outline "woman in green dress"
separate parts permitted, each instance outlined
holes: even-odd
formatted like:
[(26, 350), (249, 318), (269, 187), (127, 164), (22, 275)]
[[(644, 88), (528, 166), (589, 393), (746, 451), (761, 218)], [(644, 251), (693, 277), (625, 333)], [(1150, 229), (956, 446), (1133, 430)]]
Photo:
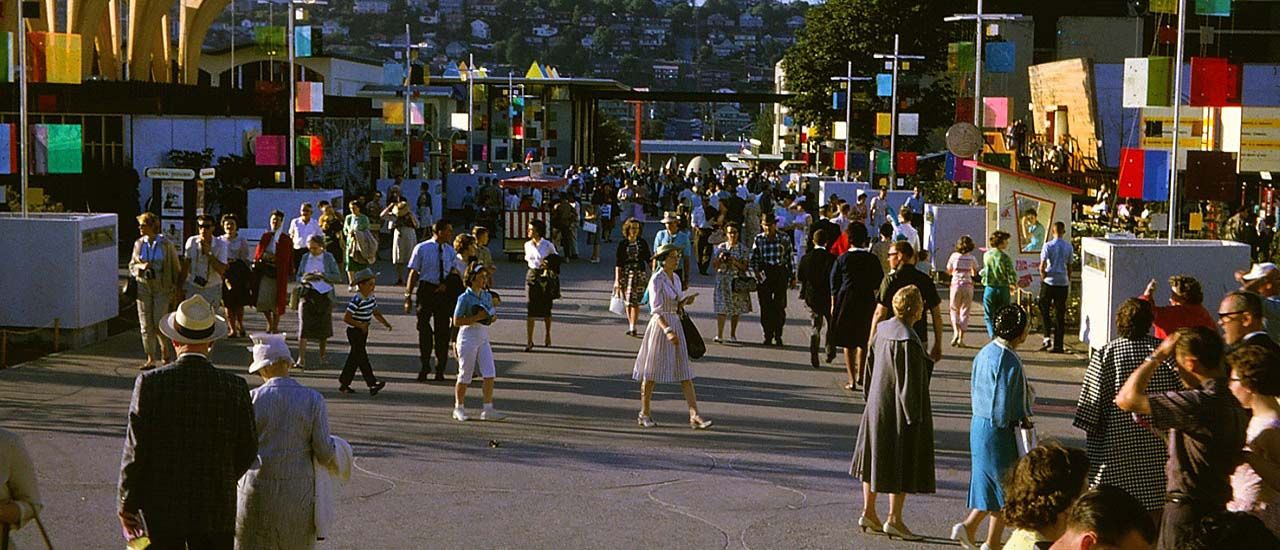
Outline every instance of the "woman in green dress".
[(1011, 291), (1016, 290), (1017, 276), (1011, 257), (1003, 250), (1008, 246), (1010, 234), (1004, 231), (997, 230), (990, 235), (988, 248), (983, 257), (983, 265), (981, 276), (984, 287), (983, 299), (984, 315), (989, 338), (995, 338), (994, 318), (996, 313), (1003, 307), (1011, 303)]

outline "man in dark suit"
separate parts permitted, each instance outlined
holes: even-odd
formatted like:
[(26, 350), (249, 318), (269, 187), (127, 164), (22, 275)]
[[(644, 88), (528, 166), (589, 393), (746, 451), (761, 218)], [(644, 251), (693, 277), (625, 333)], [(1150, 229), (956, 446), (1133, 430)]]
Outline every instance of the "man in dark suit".
[(1226, 344), (1232, 348), (1248, 345), (1258, 345), (1280, 354), (1280, 346), (1265, 332), (1262, 299), (1260, 295), (1246, 291), (1236, 291), (1226, 295), (1221, 302), (1218, 311), (1219, 322)]
[(809, 311), (812, 330), (810, 341), (810, 361), (813, 368), (819, 368), (819, 349), (822, 344), (823, 326), (827, 327), (827, 337), (826, 356), (828, 363), (834, 359), (835, 349), (830, 337), (832, 292), (830, 280), (830, 274), (836, 259), (827, 249), (830, 244), (832, 234), (825, 228), (819, 228), (812, 233), (812, 247), (800, 260), (798, 270), (801, 297)]
[(246, 382), (239, 376), (216, 369), (207, 357), (213, 342), (228, 335), (226, 322), (215, 315), (210, 304), (197, 294), (160, 320), (160, 331), (173, 342), (178, 355), (175, 363), (138, 375), (132, 395), (126, 438), (121, 461), (118, 514), (125, 531), (133, 538), (142, 534), (144, 522), (154, 550), (177, 549), (231, 549), (234, 545), (237, 482), (257, 457), (257, 437), (254, 413)]

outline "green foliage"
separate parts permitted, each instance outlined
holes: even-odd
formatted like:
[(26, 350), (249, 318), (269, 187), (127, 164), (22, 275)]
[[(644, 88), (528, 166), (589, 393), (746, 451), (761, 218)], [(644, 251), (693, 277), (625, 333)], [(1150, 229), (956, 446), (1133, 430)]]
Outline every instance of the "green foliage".
[(214, 155), (212, 148), (206, 148), (200, 152), (172, 149), (167, 154), (168, 162), (174, 167), (198, 170), (212, 166)]
[(632, 149), (630, 146), (632, 138), (622, 127), (618, 121), (597, 110), (597, 117), (601, 122), (594, 135), (595, 143), (595, 155), (597, 164), (613, 164), (617, 162), (624, 162), (628, 159)]
[(761, 146), (757, 149), (761, 153), (772, 153), (773, 138), (772, 133), (775, 119), (772, 108), (769, 108), (762, 111), (755, 121), (751, 137), (761, 142)]
[[(911, 63), (910, 73), (923, 74), (944, 70), (950, 32), (939, 32), (948, 27), (943, 18), (963, 10), (966, 3), (955, 0), (832, 0), (807, 10), (805, 27), (798, 32), (796, 44), (782, 57), (788, 89), (798, 94), (788, 104), (796, 121), (828, 129), (837, 114), (831, 107), (831, 97), (839, 83), (831, 81), (831, 77), (845, 74), (847, 61), (853, 61), (854, 75), (869, 76), (884, 70), (883, 61), (873, 59), (874, 53), (892, 53), (894, 32), (901, 33), (900, 51), (904, 54), (924, 55), (927, 59)], [(933, 129), (948, 126), (952, 118), (954, 98), (946, 79), (940, 79), (914, 97), (901, 98), (908, 104), (906, 111), (921, 113), (921, 136)], [(854, 104), (854, 112), (863, 111), (863, 115), (854, 117), (873, 124), (875, 111), (888, 111), (888, 102), (874, 97), (872, 101)], [(851, 135), (864, 146), (875, 140), (869, 124), (854, 125)], [(855, 90), (870, 90), (872, 85), (855, 83)], [(909, 149), (913, 146), (909, 141), (903, 145)]]

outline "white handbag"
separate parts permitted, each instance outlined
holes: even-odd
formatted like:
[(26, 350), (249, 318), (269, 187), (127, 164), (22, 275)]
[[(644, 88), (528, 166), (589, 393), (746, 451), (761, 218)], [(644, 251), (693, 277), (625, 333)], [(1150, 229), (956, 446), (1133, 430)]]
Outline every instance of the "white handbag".
[(626, 316), (626, 303), (621, 296), (615, 295), (611, 297), (609, 308), (609, 311), (617, 315), (622, 316)]
[(592, 222), (584, 222), (581, 227), (584, 232), (590, 234), (594, 234), (597, 232), (598, 228), (597, 224)]
[(1037, 447), (1039, 443), (1037, 431), (1034, 425), (1027, 427), (1019, 426), (1017, 430), (1017, 443), (1019, 456), (1025, 456), (1033, 449)]

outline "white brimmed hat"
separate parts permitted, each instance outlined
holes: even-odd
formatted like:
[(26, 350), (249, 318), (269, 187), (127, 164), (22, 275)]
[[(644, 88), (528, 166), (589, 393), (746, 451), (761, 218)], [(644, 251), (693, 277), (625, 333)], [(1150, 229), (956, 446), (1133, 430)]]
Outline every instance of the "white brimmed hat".
[(199, 344), (208, 343), (227, 337), (228, 327), (224, 319), (216, 315), (211, 305), (201, 296), (197, 294), (179, 304), (177, 310), (162, 317), (159, 324), (159, 330), (163, 335), (177, 343), (184, 344)]
[(1249, 272), (1243, 276), (1243, 280), (1250, 281), (1261, 279), (1269, 276), (1275, 273), (1278, 269), (1275, 263), (1268, 262), (1254, 264)]
[(283, 361), (292, 363), (293, 359), (284, 334), (255, 333), (250, 335), (253, 345), (248, 348), (252, 353), (254, 361), (250, 366), (248, 372), (252, 374), (267, 366)]
[(668, 223), (679, 222), (679, 218), (676, 212), (672, 211), (666, 211), (663, 218), (662, 217), (661, 223)]

